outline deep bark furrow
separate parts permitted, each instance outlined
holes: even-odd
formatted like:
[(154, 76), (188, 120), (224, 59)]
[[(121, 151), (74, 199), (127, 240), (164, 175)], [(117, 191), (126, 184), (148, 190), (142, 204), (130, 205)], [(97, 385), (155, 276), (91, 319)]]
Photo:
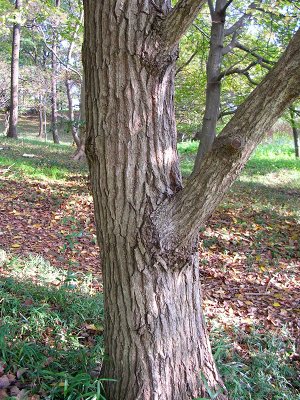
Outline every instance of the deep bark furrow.
[[(86, 26), (84, 60), (87, 91), (87, 131), (86, 146), (95, 203), (95, 216), (102, 259), (105, 318), (105, 344), (108, 358), (103, 371), (104, 377), (114, 378), (118, 381), (107, 385), (109, 400), (187, 400), (205, 393), (198, 377), (201, 369), (214, 388), (220, 378), (213, 377), (210, 370), (214, 368), (211, 354), (203, 355), (209, 351), (201, 313), (201, 299), (197, 255), (186, 256), (175, 265), (173, 254), (160, 254), (155, 251), (159, 237), (156, 226), (151, 223), (150, 215), (163, 201), (181, 188), (181, 183), (176, 146), (176, 135), (173, 100), (175, 61), (173, 54), (159, 66), (153, 68), (152, 61), (157, 58), (157, 51), (153, 41), (151, 48), (150, 27), (158, 11), (146, 13), (139, 11), (147, 8), (144, 1), (138, 0), (122, 2), (107, 0), (99, 2), (85, 0), (85, 22)], [(171, 3), (161, 0), (155, 4), (165, 12), (169, 9)], [(201, 363), (206, 359), (211, 361), (211, 369)], [(145, 58), (145, 49), (149, 52)]]

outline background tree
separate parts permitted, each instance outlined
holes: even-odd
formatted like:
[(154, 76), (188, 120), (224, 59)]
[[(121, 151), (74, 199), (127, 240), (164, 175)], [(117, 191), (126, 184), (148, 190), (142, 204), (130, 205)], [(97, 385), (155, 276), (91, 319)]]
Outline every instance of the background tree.
[(9, 126), (7, 136), (11, 138), (17, 138), (18, 135), (17, 130), (18, 115), (19, 97), (18, 89), (19, 85), (19, 66), (20, 44), (20, 40), (21, 36), (20, 31), (21, 31), (20, 16), (20, 12), (22, 5), (22, 0), (15, 0), (16, 17), (17, 21), (16, 21), (13, 26), (12, 51), (11, 62), (11, 90), (10, 111)]
[(183, 400), (207, 395), (208, 386), (216, 393), (215, 398), (223, 399), (227, 398), (213, 360), (202, 314), (197, 242), (197, 231), (217, 206), (225, 192), (238, 174), (267, 129), (300, 93), (300, 31), (294, 38), (276, 66), (239, 109), (217, 139), (190, 181), (183, 190), (176, 148), (176, 133), (173, 98), (178, 42), (193, 22), (203, 3), (192, 0), (180, 0), (172, 10), (169, 1), (150, 2), (138, 1), (122, 2), (105, 0), (100, 3), (85, 0), (85, 30), (84, 61), (85, 66), (87, 129), (86, 150), (91, 176), (98, 241), (101, 248), (105, 311), (105, 347), (108, 355), (103, 375), (117, 380), (108, 386), (108, 399), (146, 399)]

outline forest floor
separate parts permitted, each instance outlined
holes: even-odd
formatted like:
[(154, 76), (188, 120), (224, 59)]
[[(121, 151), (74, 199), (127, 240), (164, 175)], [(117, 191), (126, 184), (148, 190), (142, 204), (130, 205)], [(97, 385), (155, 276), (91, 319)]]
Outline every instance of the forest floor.
[[(92, 198), (89, 192), (86, 165), (72, 160), (73, 147), (65, 145), (58, 146), (34, 140), (22, 139), (16, 142), (0, 139), (0, 308), (1, 318), (5, 323), (0, 324), (0, 393), (21, 398), (28, 392), (28, 398), (79, 399), (84, 390), (87, 398), (101, 398), (101, 383), (95, 371), (103, 355), (101, 346), (102, 314), (98, 312), (101, 302), (101, 273), (95, 234)], [(293, 400), (300, 399), (299, 361), (300, 339), (300, 162), (294, 159), (290, 139), (281, 135), (261, 145), (247, 165), (243, 174), (230, 190), (222, 204), (200, 232), (199, 245), (205, 314), (211, 334), (214, 354), (232, 399), (286, 399)], [(190, 171), (196, 148), (196, 143), (181, 143), (179, 148), (184, 176)], [(74, 367), (74, 357), (84, 366), (80, 371)], [(1, 390), (1, 380), (6, 377), (6, 384)], [(66, 311), (65, 303), (70, 305)]]

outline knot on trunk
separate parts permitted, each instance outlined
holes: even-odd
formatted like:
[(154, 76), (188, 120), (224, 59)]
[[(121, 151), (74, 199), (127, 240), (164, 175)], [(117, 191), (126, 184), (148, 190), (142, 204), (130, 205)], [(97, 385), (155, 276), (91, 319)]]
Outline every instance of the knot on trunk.
[(225, 137), (219, 136), (214, 141), (212, 149), (218, 152), (224, 153), (224, 155), (232, 156), (234, 154), (240, 154), (245, 144), (245, 139), (239, 136), (236, 136), (232, 138)]

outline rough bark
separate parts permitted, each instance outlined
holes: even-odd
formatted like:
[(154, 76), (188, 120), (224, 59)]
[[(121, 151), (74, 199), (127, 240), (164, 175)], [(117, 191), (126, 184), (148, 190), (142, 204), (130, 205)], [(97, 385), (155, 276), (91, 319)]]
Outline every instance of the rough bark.
[[(53, 30), (52, 53), (51, 58), (52, 56), (51, 63), (52, 70), (51, 81), (51, 129), (54, 143), (59, 144), (58, 121), (57, 86), (58, 63), (56, 55), (57, 51), (57, 27), (54, 27)], [(60, 7), (60, 0), (55, 0), (56, 7)]]
[[(176, 145), (176, 133), (173, 98), (177, 42), (169, 39), (168, 24), (161, 30), (161, 21), (169, 21), (173, 17), (180, 32), (192, 22), (195, 13), (189, 11), (193, 1), (180, 1), (172, 12), (170, 1), (164, 0), (153, 2), (141, 0), (128, 1), (104, 0), (100, 2), (84, 0), (85, 18), (84, 65), (86, 85), (86, 109), (87, 123), (86, 152), (90, 170), (98, 241), (101, 249), (105, 315), (105, 345), (107, 356), (104, 366), (103, 377), (117, 379), (107, 386), (107, 399), (112, 400), (184, 400), (207, 396), (206, 387), (200, 377), (204, 375), (211, 389), (217, 392), (222, 384), (213, 361), (202, 314), (197, 245), (197, 229), (210, 215), (262, 136), (263, 132), (300, 92), (300, 33), (292, 42), (279, 64), (240, 109), (204, 160), (203, 169), (182, 189)], [(226, 394), (220, 393), (214, 398), (227, 399)]]
[[(21, 27), (20, 22), (16, 22), (13, 26), (12, 52), (11, 65), (11, 91), (10, 110), (9, 127), (7, 133), (7, 137), (13, 138), (17, 138), (18, 136), (17, 128), (18, 118), (19, 94), (18, 92), (19, 86), (19, 57), (20, 51)], [(20, 10), (22, 6), (22, 0), (15, 0), (15, 6), (16, 10)]]
[[(105, 0), (97, 4), (91, 0), (85, 0), (85, 32), (84, 61), (87, 92), (87, 128), (86, 151), (90, 169), (98, 239), (101, 248), (105, 314), (105, 345), (108, 356), (102, 376), (117, 379), (107, 387), (107, 397), (111, 400), (132, 399), (155, 400), (186, 400), (205, 394), (205, 386), (201, 378), (201, 372), (205, 376), (210, 386), (217, 390), (222, 384), (215, 367), (202, 315), (196, 234), (191, 241), (192, 248), (185, 252), (177, 259), (172, 252), (161, 253), (158, 248), (159, 236), (156, 226), (151, 223), (150, 214), (167, 198), (174, 195), (182, 186), (176, 147), (176, 133), (173, 101), (175, 66), (174, 49), (177, 44), (170, 48), (170, 56), (165, 58), (166, 50), (163, 40), (162, 51), (164, 58), (157, 47), (157, 30), (153, 30), (152, 39), (149, 34), (159, 12), (152, 3), (143, 1), (123, 2)], [(161, 11), (170, 9), (170, 2), (160, 1)], [(144, 50), (147, 46), (147, 58)]]
[(294, 144), (295, 156), (297, 158), (299, 158), (299, 134), (295, 118), (295, 114), (293, 108), (290, 108), (289, 113), (290, 111), (290, 118), (293, 135)]

